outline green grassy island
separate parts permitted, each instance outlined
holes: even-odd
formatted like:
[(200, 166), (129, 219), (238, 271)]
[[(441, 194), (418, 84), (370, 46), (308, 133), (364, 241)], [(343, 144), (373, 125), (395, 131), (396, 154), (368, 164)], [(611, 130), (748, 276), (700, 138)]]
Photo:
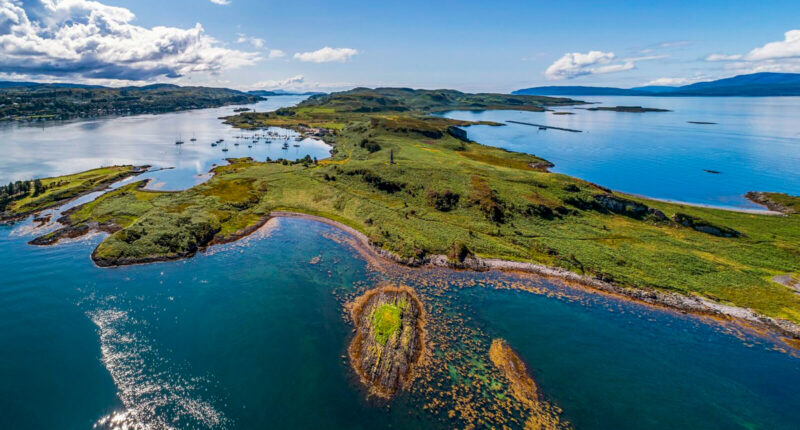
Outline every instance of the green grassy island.
[[(214, 169), (211, 180), (181, 192), (161, 192), (142, 189), (143, 182), (126, 185), (68, 212), (62, 221), (69, 226), (96, 225), (113, 232), (94, 251), (93, 258), (101, 267), (187, 257), (207, 245), (237, 239), (260, 227), (273, 211), (291, 211), (328, 218), (363, 233), (377, 251), (407, 264), (439, 263), (455, 267), (480, 268), (482, 263), (498, 260), (559, 268), (593, 280), (648, 294), (674, 293), (714, 303), (752, 309), (759, 314), (800, 324), (800, 295), (771, 278), (800, 271), (800, 215), (788, 210), (784, 215), (745, 213), (662, 202), (623, 194), (583, 180), (546, 171), (551, 163), (533, 155), (511, 152), (469, 141), (463, 128), (476, 123), (439, 118), (429, 113), (460, 109), (509, 109), (539, 111), (580, 103), (570, 99), (401, 89), (360, 89), (312, 97), (297, 106), (268, 113), (244, 112), (224, 120), (242, 130), (278, 126), (322, 137), (334, 148), (331, 158), (317, 162), (308, 158), (297, 162), (236, 159)], [(784, 208), (797, 208), (798, 197), (772, 195)]]

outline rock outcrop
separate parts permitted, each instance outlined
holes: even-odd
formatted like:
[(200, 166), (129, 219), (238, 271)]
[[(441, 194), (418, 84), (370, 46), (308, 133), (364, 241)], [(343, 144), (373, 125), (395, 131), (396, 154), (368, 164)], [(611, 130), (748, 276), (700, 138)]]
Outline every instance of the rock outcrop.
[(489, 350), (489, 356), (491, 361), (509, 382), (511, 393), (515, 399), (525, 407), (530, 413), (524, 427), (527, 430), (549, 430), (570, 429), (574, 428), (567, 422), (562, 421), (560, 417), (561, 409), (544, 400), (535, 382), (529, 374), (523, 361), (504, 339), (494, 339)]
[(737, 238), (743, 235), (738, 231), (728, 227), (716, 225), (697, 217), (681, 213), (676, 213), (673, 217), (673, 219), (676, 223), (703, 233), (719, 237)]
[(413, 379), (415, 369), (424, 357), (425, 341), (424, 329), (425, 319), (424, 308), (413, 289), (406, 287), (385, 286), (368, 291), (349, 305), (352, 320), (356, 328), (356, 333), (349, 347), (350, 360), (354, 369), (371, 394), (386, 398), (392, 397), (397, 391), (408, 387)]
[(461, 128), (454, 126), (449, 126), (447, 129), (447, 133), (453, 137), (462, 141), (466, 142), (470, 142), (470, 141), (467, 135), (467, 132)]
[[(755, 192), (752, 191), (745, 194), (745, 197), (758, 204), (765, 206), (771, 211), (780, 212), (787, 215), (795, 214), (800, 212), (800, 206), (796, 202), (800, 201), (799, 197), (792, 196), (782, 193), (777, 193)], [(776, 198), (782, 198), (783, 202), (776, 200)], [(795, 201), (794, 207), (793, 208), (790, 202)]]

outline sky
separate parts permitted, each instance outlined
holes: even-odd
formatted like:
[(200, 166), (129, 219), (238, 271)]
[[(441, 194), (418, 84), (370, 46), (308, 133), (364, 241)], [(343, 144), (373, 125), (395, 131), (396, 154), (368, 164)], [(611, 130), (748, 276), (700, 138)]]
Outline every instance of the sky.
[(0, 0), (0, 80), (87, 83), (105, 85), (138, 85), (158, 82), (228, 87), (242, 90), (269, 89), (328, 91), (363, 86), (396, 86), (502, 92), (539, 85), (588, 85), (630, 87), (645, 85), (678, 85), (762, 71), (800, 72), (800, 1), (673, 1), (651, 2), (570, 0), (486, 1), (428, 1), (205, 0)]

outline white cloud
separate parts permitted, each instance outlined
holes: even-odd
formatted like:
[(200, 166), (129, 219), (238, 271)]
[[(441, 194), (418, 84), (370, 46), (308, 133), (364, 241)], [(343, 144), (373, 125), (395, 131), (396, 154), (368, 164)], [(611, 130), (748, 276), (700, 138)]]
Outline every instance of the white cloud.
[(735, 54), (731, 55), (721, 54), (712, 54), (706, 57), (706, 61), (713, 61), (726, 62), (724, 69), (737, 74), (746, 73), (771, 72), (786, 72), (795, 73), (800, 72), (800, 30), (789, 30), (784, 35), (784, 40), (768, 43), (763, 46), (755, 48), (745, 54)]
[(264, 39), (256, 37), (248, 36), (246, 34), (238, 33), (237, 43), (248, 43), (254, 47), (259, 49), (264, 47), (265, 43)]
[(731, 61), (738, 60), (742, 59), (742, 55), (734, 54), (735, 55), (717, 54), (711, 54), (706, 57), (705, 60), (708, 61), (714, 62), (719, 61)]
[[(313, 91), (329, 92), (334, 91), (339, 91), (356, 87), (358, 84), (351, 82), (308, 82), (302, 74), (295, 76), (280, 80), (267, 80), (255, 83), (249, 86), (249, 89), (258, 90), (276, 90), (280, 89), (290, 91), (302, 92)], [(384, 85), (372, 85), (375, 86), (386, 86)]]
[(691, 45), (695, 42), (692, 41), (680, 40), (677, 41), (673, 41), (665, 42), (658, 44), (659, 49), (660, 48), (671, 48), (687, 46)]
[(663, 78), (659, 78), (648, 82), (643, 86), (681, 86), (690, 84), (702, 81), (710, 80), (710, 78), (703, 75), (699, 75), (692, 78), (677, 78), (673, 77)]
[(349, 48), (331, 48), (327, 46), (316, 51), (300, 53), (295, 53), (293, 58), (301, 61), (308, 62), (322, 63), (325, 62), (345, 62), (353, 56), (359, 53), (357, 50)]
[(585, 75), (596, 74), (609, 73), (617, 71), (628, 70), (634, 67), (633, 63), (614, 64), (610, 64), (615, 58), (615, 54), (611, 52), (591, 51), (585, 54), (581, 53), (566, 53), (545, 70), (545, 76), (550, 80), (570, 79)]
[(653, 60), (666, 58), (670, 55), (653, 55), (618, 59), (613, 52), (593, 51), (586, 53), (566, 53), (546, 69), (545, 74), (546, 78), (551, 80), (573, 79), (581, 76), (613, 73), (635, 69), (635, 62)]
[(147, 28), (131, 24), (136, 16), (126, 8), (108, 6), (96, 1), (82, 0), (41, 0), (23, 3), (17, 0), (0, 0), (0, 62), (4, 73), (25, 74), (46, 77), (65, 77), (84, 79), (146, 80), (162, 77), (173, 78), (194, 73), (217, 74), (225, 70), (253, 64), (260, 59), (259, 54), (224, 48), (215, 38), (205, 34), (203, 28), (199, 23), (188, 29), (161, 26)]
[(229, 0), (209, 0), (213, 3), (219, 5), (228, 5), (232, 2)]
[(790, 30), (785, 33), (785, 37), (783, 41), (773, 42), (767, 44), (762, 47), (753, 49), (744, 58), (750, 61), (771, 60), (790, 58), (800, 58), (800, 30)]
[(262, 89), (266, 90), (277, 89), (293, 89), (298, 87), (304, 83), (305, 79), (303, 75), (297, 75), (292, 77), (281, 80), (268, 80), (254, 83), (250, 86), (254, 89)]
[(268, 58), (272, 59), (277, 58), (281, 58), (285, 56), (286, 55), (283, 50), (277, 49), (271, 49), (268, 54)]

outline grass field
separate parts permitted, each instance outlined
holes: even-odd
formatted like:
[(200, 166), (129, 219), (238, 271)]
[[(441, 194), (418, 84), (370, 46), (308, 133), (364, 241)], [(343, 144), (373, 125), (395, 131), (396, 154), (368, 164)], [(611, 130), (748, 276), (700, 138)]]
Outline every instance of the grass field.
[[(361, 89), (337, 95), (314, 97), (298, 106), (273, 113), (243, 113), (227, 120), (238, 127), (284, 126), (298, 129), (335, 123), (327, 139), (336, 149), (331, 159), (315, 163), (258, 162), (246, 159), (232, 160), (230, 165), (218, 167), (212, 180), (185, 191), (165, 193), (134, 188), (106, 195), (72, 213), (74, 223), (115, 219), (122, 228), (99, 245), (94, 257), (110, 265), (187, 256), (209, 242), (229, 238), (261, 222), (271, 210), (289, 210), (327, 217), (362, 231), (376, 245), (406, 257), (422, 258), (432, 254), (445, 254), (456, 260), (472, 255), (545, 264), (560, 267), (625, 286), (658, 289), (701, 295), (727, 304), (748, 307), (767, 315), (800, 322), (800, 295), (770, 280), (774, 275), (800, 271), (800, 215), (776, 216), (734, 212), (661, 202), (621, 194), (570, 176), (546, 172), (546, 160), (465, 141), (455, 126), (468, 126), (464, 123), (425, 115), (463, 102), (433, 103), (441, 97), (435, 92), (407, 95), (408, 90), (372, 91)], [(548, 107), (548, 98), (515, 100), (531, 109)], [(797, 197), (785, 196), (786, 206), (797, 204)], [(501, 106), (493, 97), (485, 105)], [(566, 103), (561, 99), (552, 99), (555, 107)]]

